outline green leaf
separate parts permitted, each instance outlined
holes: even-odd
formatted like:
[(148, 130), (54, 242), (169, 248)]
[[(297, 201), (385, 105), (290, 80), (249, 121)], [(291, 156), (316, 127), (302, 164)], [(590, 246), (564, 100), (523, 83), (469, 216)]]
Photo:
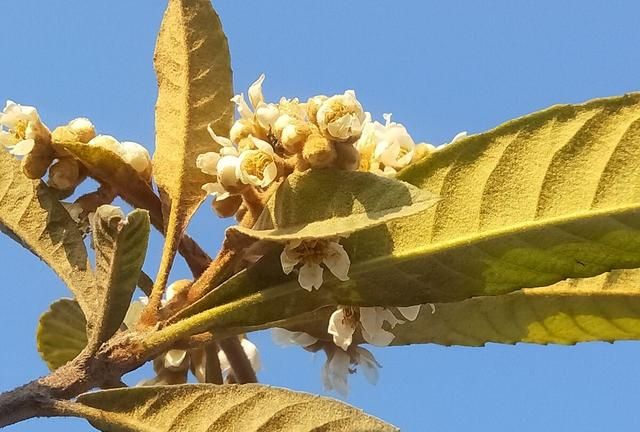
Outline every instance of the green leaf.
[(55, 143), (58, 147), (67, 151), (87, 167), (92, 176), (102, 183), (111, 185), (123, 199), (135, 207), (149, 210), (153, 224), (161, 230), (163, 226), (161, 204), (149, 183), (145, 181), (135, 169), (114, 152), (106, 148), (73, 141), (63, 141), (59, 140)]
[[(401, 173), (401, 179), (438, 195), (441, 199), (437, 205), (422, 213), (354, 234), (343, 242), (351, 259), (350, 280), (342, 283), (326, 272), (322, 288), (310, 294), (300, 289), (295, 275), (284, 276), (279, 267), (277, 253), (268, 255), (249, 269), (233, 277), (176, 318), (194, 315), (192, 323), (200, 329), (219, 324), (262, 328), (273, 322), (329, 305), (396, 306), (459, 301), (470, 297), (505, 294), (522, 288), (547, 286), (568, 278), (591, 277), (615, 269), (640, 267), (640, 94), (596, 100), (580, 105), (557, 106), (510, 122), (484, 134), (472, 136), (439, 151)], [(203, 311), (221, 305), (225, 306), (208, 315)], [(231, 308), (231, 304), (244, 306), (238, 310)]]
[(196, 159), (199, 154), (215, 150), (215, 145), (207, 130), (209, 123), (217, 134), (227, 136), (233, 120), (233, 107), (230, 100), (233, 95), (230, 57), (227, 40), (218, 17), (212, 7), (210, 0), (170, 0), (162, 22), (156, 46), (154, 62), (158, 80), (159, 90), (156, 108), (156, 149), (153, 162), (154, 176), (161, 191), (171, 199), (171, 209), (168, 216), (165, 247), (156, 284), (164, 287), (178, 245), (189, 220), (206, 196), (201, 186), (210, 180), (196, 167)]
[(44, 261), (63, 281), (75, 295), (84, 311), (91, 311), (95, 304), (92, 290), (93, 284), (93, 277), (82, 236), (76, 224), (51, 190), (41, 181), (27, 179), (22, 173), (19, 161), (15, 160), (8, 152), (0, 151), (0, 223), (1, 231), (6, 233)]
[(235, 431), (250, 432), (289, 431), (293, 432), (318, 431), (332, 432), (343, 431), (347, 432), (396, 431), (396, 428), (343, 403), (323, 397), (283, 389), (251, 384), (239, 385), (188, 384), (171, 386), (143, 387), (102, 391), (80, 395), (76, 401), (96, 410), (77, 410), (97, 428), (111, 432), (158, 432)]
[(99, 307), (91, 323), (95, 328), (90, 331), (92, 344), (96, 347), (110, 338), (119, 328), (123, 321), (131, 302), (131, 298), (139, 280), (141, 270), (145, 257), (148, 243), (150, 227), (148, 212), (141, 210), (135, 210), (126, 217), (118, 207), (104, 205), (98, 208), (92, 221), (93, 241), (96, 253), (96, 271), (97, 287), (95, 295), (99, 300)]
[(567, 280), (548, 287), (533, 289), (526, 289), (505, 295), (489, 297), (479, 297), (453, 303), (434, 304), (435, 312), (428, 306), (423, 306), (417, 320), (397, 326), (393, 331), (396, 335), (392, 345), (402, 345), (420, 343), (434, 343), (449, 345), (481, 346), (488, 342), (509, 343), (524, 342), (542, 344), (573, 344), (581, 342), (596, 341), (640, 340), (640, 270), (618, 270), (591, 278)]
[(47, 365), (52, 371), (72, 360), (87, 346), (86, 319), (77, 302), (71, 299), (60, 299), (53, 303), (48, 310), (39, 319), (37, 330), (37, 348), (40, 355)]
[(310, 170), (289, 176), (269, 200), (264, 211), (252, 229), (235, 226), (236, 230), (255, 238), (281, 241), (339, 236), (344, 236), (363, 229), (383, 224), (387, 222), (421, 212), (435, 204), (439, 200), (432, 194), (414, 187), (406, 183), (368, 173), (327, 169), (322, 170)]

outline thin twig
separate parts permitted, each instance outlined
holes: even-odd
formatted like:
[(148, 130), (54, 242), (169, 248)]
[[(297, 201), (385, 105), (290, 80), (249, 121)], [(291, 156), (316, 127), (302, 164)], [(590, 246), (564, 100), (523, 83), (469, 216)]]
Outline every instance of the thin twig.
[(223, 339), (219, 341), (219, 346), (224, 352), (230, 364), (237, 382), (241, 384), (248, 383), (257, 383), (257, 378), (255, 372), (238, 338), (234, 336), (232, 337)]

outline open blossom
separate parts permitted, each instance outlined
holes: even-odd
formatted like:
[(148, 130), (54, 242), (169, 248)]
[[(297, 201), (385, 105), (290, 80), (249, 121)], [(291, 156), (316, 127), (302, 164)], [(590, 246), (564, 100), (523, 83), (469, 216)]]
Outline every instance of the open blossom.
[(322, 379), (325, 390), (335, 391), (345, 396), (348, 394), (348, 377), (360, 368), (368, 381), (372, 384), (376, 384), (379, 376), (378, 369), (380, 365), (375, 359), (372, 353), (360, 346), (351, 346), (346, 351), (330, 343), (320, 341), (316, 338), (304, 332), (294, 332), (280, 328), (272, 328), (272, 336), (276, 344), (283, 346), (297, 345), (314, 352), (323, 349), (327, 357), (322, 369)]
[(360, 136), (366, 117), (361, 105), (356, 98), (354, 90), (348, 90), (342, 95), (335, 95), (324, 100), (318, 109), (316, 116), (317, 124), (322, 132), (329, 138), (338, 141), (347, 141)]
[(376, 384), (379, 377), (379, 373), (378, 368), (381, 367), (371, 352), (359, 346), (355, 346), (344, 352), (342, 349), (326, 349), (327, 359), (322, 369), (322, 377), (324, 388), (329, 391), (333, 390), (346, 397), (349, 391), (348, 382), (349, 375), (355, 373), (360, 368), (363, 372), (367, 381), (371, 384)]
[(291, 241), (286, 244), (280, 258), (284, 273), (289, 275), (298, 264), (302, 264), (298, 270), (298, 281), (301, 287), (309, 291), (320, 288), (323, 282), (323, 268), (321, 264), (325, 265), (335, 277), (342, 281), (348, 280), (348, 273), (350, 265), (350, 260), (343, 246), (333, 240), (319, 239), (317, 240)]
[(369, 116), (361, 137), (355, 145), (365, 158), (365, 169), (374, 173), (389, 176), (395, 175), (398, 170), (408, 165), (413, 161), (416, 144), (406, 129), (402, 124), (391, 121), (391, 114), (384, 114), (385, 121), (384, 125), (376, 121), (371, 122)]
[(251, 85), (248, 92), (250, 101), (253, 107), (253, 111), (248, 105), (242, 92), (231, 99), (237, 105), (237, 110), (242, 119), (254, 119), (257, 124), (268, 133), (272, 128), (280, 113), (278, 106), (272, 103), (265, 103), (262, 88), (262, 84), (265, 78), (265, 74), (261, 74), (259, 78)]
[(274, 181), (277, 175), (277, 167), (275, 161), (275, 154), (271, 145), (265, 141), (261, 140), (249, 135), (248, 139), (251, 140), (256, 149), (252, 150), (245, 150), (240, 154), (237, 169), (237, 176), (244, 184), (248, 184), (265, 188)]
[(0, 144), (9, 149), (9, 152), (17, 156), (23, 156), (31, 152), (38, 140), (48, 141), (50, 137), (50, 132), (40, 119), (37, 110), (31, 106), (23, 106), (9, 100), (6, 104), (0, 116)]
[[(396, 317), (389, 309), (382, 307), (339, 307), (330, 317), (328, 329), (328, 333), (333, 335), (334, 343), (343, 350), (347, 350), (352, 343), (353, 334), (358, 327), (360, 328), (364, 339), (371, 344), (379, 346), (388, 346), (394, 338), (396, 336), (382, 327), (386, 321), (392, 329), (398, 324), (404, 323), (405, 321)], [(420, 310), (420, 305), (404, 307), (397, 308), (401, 315), (409, 321), (415, 320)]]

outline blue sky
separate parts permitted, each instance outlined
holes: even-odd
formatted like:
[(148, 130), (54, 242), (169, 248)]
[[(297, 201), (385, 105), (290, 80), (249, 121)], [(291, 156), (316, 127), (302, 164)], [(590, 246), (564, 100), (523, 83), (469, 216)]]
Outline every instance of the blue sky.
[[(354, 88), (365, 107), (377, 117), (392, 111), (395, 120), (404, 123), (417, 141), (444, 143), (460, 131), (481, 132), (504, 121), (556, 103), (574, 102), (639, 90), (640, 55), (639, 4), (631, 1), (458, 1), (240, 2), (228, 0), (215, 3), (230, 40), (236, 90), (243, 91), (262, 72), (266, 72), (265, 93), (268, 99), (339, 92)], [(624, 342), (613, 344), (594, 343), (571, 347), (520, 345), (477, 348), (422, 346), (373, 350), (383, 367), (379, 384), (371, 388), (360, 375), (352, 378), (352, 392), (347, 401), (408, 431), (500, 431), (579, 430), (583, 432), (607, 430), (636, 430), (640, 424), (638, 404), (640, 344)], [(165, 2), (158, 0), (22, 0), (4, 3), (0, 23), (0, 50), (4, 55), (0, 71), (0, 97), (37, 106), (47, 125), (54, 127), (80, 115), (90, 117), (101, 132), (154, 147), (153, 114), (156, 86), (151, 61), (155, 37)], [(4, 282), (0, 313), (0, 365), (0, 391), (47, 373), (35, 349), (34, 335), (38, 317), (54, 299), (69, 295), (66, 289), (40, 261), (6, 237), (0, 237), (0, 268)], [(324, 359), (299, 349), (274, 347), (267, 333), (253, 336), (263, 355), (262, 382), (315, 393), (322, 392), (319, 369)], [(224, 224), (204, 206), (189, 229), (212, 254), (219, 245)], [(48, 430), (69, 432), (91, 430), (83, 420), (32, 420), (8, 429), (14, 431)], [(155, 274), (161, 242), (156, 235), (144, 268)], [(186, 267), (179, 261), (173, 277), (186, 277)]]

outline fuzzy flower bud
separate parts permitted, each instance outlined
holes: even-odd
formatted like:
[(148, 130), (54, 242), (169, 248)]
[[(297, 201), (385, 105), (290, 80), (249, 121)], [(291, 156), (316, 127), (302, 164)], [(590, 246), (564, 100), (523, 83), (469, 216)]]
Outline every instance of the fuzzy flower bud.
[(151, 176), (152, 167), (150, 155), (146, 148), (139, 144), (134, 142), (123, 142), (120, 144), (121, 152), (121, 156), (124, 161), (132, 167), (146, 180), (150, 180)]
[(366, 117), (361, 105), (357, 100), (354, 90), (348, 90), (342, 95), (333, 96), (324, 101), (318, 110), (316, 115), (317, 123), (321, 131), (327, 138), (338, 141), (347, 141), (360, 136)]
[(231, 128), (230, 132), (229, 137), (232, 142), (237, 143), (241, 140), (251, 135), (255, 134), (254, 124), (250, 120), (244, 119), (240, 119), (235, 122)]
[(282, 128), (280, 135), (280, 141), (287, 152), (294, 154), (301, 152), (305, 142), (311, 133), (311, 128), (306, 121), (293, 118), (291, 118), (290, 122)]
[(212, 201), (212, 207), (215, 212), (219, 217), (224, 218), (230, 217), (235, 215), (240, 207), (243, 201), (241, 195), (231, 195), (225, 199), (216, 199)]
[(360, 164), (360, 153), (354, 145), (346, 143), (337, 143), (335, 147), (337, 154), (337, 164), (338, 168), (345, 170), (352, 171), (358, 169)]
[(312, 133), (307, 140), (304, 145), (302, 152), (303, 159), (313, 168), (325, 168), (333, 166), (337, 158), (337, 153), (333, 143), (323, 136), (317, 133)]
[(317, 125), (317, 114), (320, 107), (328, 98), (327, 96), (323, 95), (318, 95), (313, 97), (308, 100), (306, 105), (307, 111), (307, 116), (310, 121)]
[(119, 155), (122, 153), (122, 146), (120, 142), (112, 136), (108, 135), (98, 135), (89, 141), (88, 144), (103, 148), (108, 150)]
[(96, 137), (96, 131), (94, 126), (90, 120), (86, 118), (77, 118), (70, 121), (67, 126), (70, 131), (75, 135), (80, 142), (87, 143), (91, 140)]
[(84, 178), (80, 165), (74, 158), (63, 158), (59, 160), (49, 168), (49, 177), (48, 182), (49, 186), (55, 189), (62, 190), (64, 191), (73, 189), (79, 185)]

